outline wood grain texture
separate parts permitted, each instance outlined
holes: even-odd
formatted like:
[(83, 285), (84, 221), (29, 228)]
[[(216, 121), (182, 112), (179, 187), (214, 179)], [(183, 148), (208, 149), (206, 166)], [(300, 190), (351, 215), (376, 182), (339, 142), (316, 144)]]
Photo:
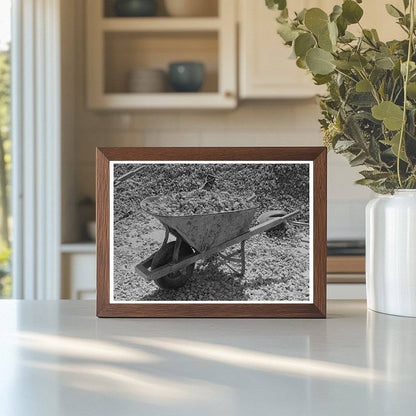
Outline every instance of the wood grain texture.
[(327, 274), (327, 283), (333, 283), (337, 284), (339, 283), (358, 284), (356, 283), (361, 284), (366, 282), (365, 275), (366, 274)]
[[(101, 148), (97, 149), (97, 267), (97, 317), (219, 317), (239, 318), (322, 318), (326, 317), (326, 177), (327, 152), (325, 147), (249, 147), (227, 148), (200, 147), (166, 148)], [(165, 304), (159, 303), (123, 304), (110, 303), (109, 271), (110, 249), (109, 232), (110, 228), (109, 217), (109, 161), (149, 161), (147, 160), (162, 161), (179, 160), (190, 161), (313, 161), (313, 212), (313, 274), (314, 278), (313, 303), (308, 304), (302, 303), (281, 304), (267, 303), (229, 303), (215, 304), (190, 302)]]
[(97, 250), (97, 263), (96, 267), (97, 273), (97, 280), (96, 284), (97, 290), (97, 316), (100, 316), (101, 311), (105, 310), (108, 306), (110, 297), (109, 260), (110, 242), (109, 238), (110, 222), (110, 209), (109, 186), (110, 182), (109, 169), (109, 161), (101, 151), (97, 148), (96, 155), (96, 204)]
[(365, 274), (365, 256), (328, 256), (327, 262), (328, 260), (327, 272), (334, 274), (340, 273), (345, 274)]

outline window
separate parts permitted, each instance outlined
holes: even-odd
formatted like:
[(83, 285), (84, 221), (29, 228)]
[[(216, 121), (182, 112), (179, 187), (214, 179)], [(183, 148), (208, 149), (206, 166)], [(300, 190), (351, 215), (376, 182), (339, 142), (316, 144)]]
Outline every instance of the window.
[(11, 248), (10, 233), (11, 218), (10, 217), (10, 175), (11, 161), (10, 114), (10, 54), (11, 32), (11, 0), (0, 0), (0, 298), (7, 298), (11, 296), (12, 290), (10, 259)]

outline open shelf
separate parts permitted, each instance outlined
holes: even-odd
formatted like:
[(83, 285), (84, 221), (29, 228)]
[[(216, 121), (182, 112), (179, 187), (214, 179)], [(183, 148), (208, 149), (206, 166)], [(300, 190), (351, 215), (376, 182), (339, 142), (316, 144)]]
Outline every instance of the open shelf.
[(124, 94), (104, 94), (100, 101), (99, 106), (104, 109), (116, 108), (119, 109), (181, 109), (230, 109), (235, 107), (233, 97), (223, 97), (216, 93), (172, 93), (142, 94), (126, 93)]
[[(87, 0), (87, 103), (89, 108), (102, 110), (133, 109), (226, 109), (235, 108), (237, 103), (236, 42), (236, 30), (229, 29), (236, 26), (235, 2), (228, 0), (214, 0), (218, 10), (217, 16), (180, 18), (176, 17), (166, 17), (163, 11), (156, 17), (114, 17), (114, 0)], [(129, 74), (133, 71), (144, 68), (162, 70), (167, 74), (170, 63), (181, 61), (203, 62), (206, 75), (201, 91), (193, 93), (177, 93), (168, 85), (156, 93), (143, 93), (129, 92), (128, 84)], [(140, 88), (142, 92), (150, 89)]]
[[(105, 34), (104, 47), (105, 66), (104, 64), (105, 81), (104, 90), (106, 94), (115, 94), (126, 93), (131, 94), (128, 89), (128, 78), (131, 71), (140, 68), (149, 68), (163, 70), (167, 78), (169, 64), (176, 61), (195, 61), (204, 63), (206, 75), (204, 83), (200, 92), (188, 94), (190, 96), (205, 93), (213, 93), (218, 92), (218, 41), (216, 33), (202, 33), (198, 32), (186, 33), (179, 32), (147, 33), (125, 32), (119, 33), (112, 32)], [(166, 91), (157, 94), (175, 94), (167, 82)], [(176, 97), (183, 99), (183, 92)]]

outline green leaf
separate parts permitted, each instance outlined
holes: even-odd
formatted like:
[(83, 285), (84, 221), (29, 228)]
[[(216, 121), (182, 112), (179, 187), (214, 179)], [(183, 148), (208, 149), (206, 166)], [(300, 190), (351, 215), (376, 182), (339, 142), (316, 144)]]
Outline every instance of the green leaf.
[(407, 97), (411, 99), (416, 100), (416, 82), (411, 82), (407, 84)]
[[(400, 132), (398, 132), (398, 133), (394, 135), (390, 141), (386, 140), (380, 141), (384, 144), (391, 147), (391, 150), (396, 157), (398, 157), (399, 152), (400, 138)], [(404, 139), (402, 145), (402, 146), (400, 154), (400, 159), (406, 162), (409, 162), (404, 147)]]
[(399, 60), (395, 65), (392, 74), (394, 79), (402, 78), (401, 77), (401, 65)]
[(375, 119), (383, 121), (387, 129), (394, 131), (401, 129), (403, 115), (403, 111), (400, 106), (397, 105), (390, 101), (384, 101), (379, 104), (372, 107), (372, 114)]
[(296, 63), (297, 67), (298, 67), (302, 69), (307, 69), (306, 61), (305, 57), (299, 57), (296, 61)]
[(313, 78), (314, 80), (316, 85), (322, 85), (327, 83), (331, 80), (331, 76), (329, 75), (323, 75), (315, 74)]
[(326, 51), (331, 52), (334, 50), (334, 45), (332, 42), (328, 32), (326, 32), (318, 35), (318, 44), (320, 48)]
[(342, 15), (346, 20), (349, 24), (351, 24), (358, 23), (363, 15), (363, 10), (355, 1), (351, 0), (345, 0), (342, 6), (343, 11)]
[(328, 87), (328, 90), (332, 99), (337, 101), (341, 101), (341, 95), (339, 87), (337, 83), (336, 82), (332, 82)]
[(369, 146), (369, 152), (371, 156), (377, 164), (380, 163), (381, 159), (380, 150), (377, 140), (372, 136), (370, 139)]
[(385, 179), (392, 175), (391, 174), (390, 172), (382, 172), (374, 170), (368, 170), (359, 172), (365, 179), (369, 179), (376, 180)]
[(276, 19), (277, 22), (281, 24), (288, 24), (288, 8), (284, 9)]
[(355, 142), (350, 140), (338, 140), (335, 145), (334, 147), (334, 151), (339, 152), (343, 152), (345, 151), (355, 144)]
[(370, 43), (374, 43), (373, 35), (371, 31), (372, 30), (364, 29), (362, 32), (364, 36), (364, 40)]
[(265, 0), (266, 5), (269, 9), (274, 10), (283, 10), (286, 8), (287, 4), (286, 0)]
[(373, 39), (377, 42), (379, 42), (380, 41), (378, 33), (376, 29), (371, 29), (371, 32), (373, 36)]
[(327, 31), (328, 16), (322, 9), (316, 8), (312, 8), (308, 10), (307, 9), (304, 20), (305, 25), (310, 31), (316, 35), (318, 35)]
[(336, 24), (337, 23), (331, 22), (328, 25), (328, 29), (330, 38), (332, 43), (334, 46), (335, 47), (337, 43), (338, 33), (338, 28)]
[(383, 79), (378, 90), (379, 93), (383, 100), (387, 99), (386, 98), (385, 91), (385, 86), (386, 86), (385, 82), (385, 78), (383, 78)]
[(359, 92), (371, 92), (372, 88), (372, 86), (371, 82), (365, 79), (360, 81), (356, 84), (356, 91)]
[(362, 121), (358, 114), (356, 113), (349, 117), (345, 122), (344, 132), (347, 137), (351, 140), (360, 145), (361, 150), (362, 149), (366, 148), (366, 138), (360, 122)]
[(403, 0), (403, 3), (405, 10), (409, 7), (409, 0)]
[(304, 20), (307, 9), (304, 8), (301, 12), (297, 13), (296, 16), (295, 20), (300, 21), (298, 22), (303, 22)]
[(332, 22), (328, 22), (327, 25), (326, 30), (318, 35), (318, 43), (320, 48), (325, 50), (329, 52), (334, 52), (336, 49), (337, 42), (338, 30), (336, 23)]
[(294, 43), (294, 50), (296, 54), (296, 56), (301, 57), (305, 57), (307, 52), (312, 48), (315, 46), (315, 41), (313, 37), (310, 33), (304, 33), (299, 35), (296, 39)]
[(287, 21), (289, 13), (287, 8), (285, 8), (281, 11), (280, 16), (281, 19), (286, 19)]
[(356, 36), (352, 33), (348, 31), (346, 31), (343, 36), (342, 36), (340, 40), (343, 42), (347, 43), (352, 41), (356, 39)]
[(353, 67), (358, 69), (362, 69), (366, 66), (368, 62), (365, 57), (357, 53), (355, 53), (350, 57), (349, 61)]
[(359, 166), (364, 164), (365, 163), (367, 159), (367, 155), (363, 152), (351, 160), (350, 161), (350, 165), (353, 167)]
[(372, 179), (360, 179), (355, 181), (355, 184), (361, 185), (365, 185), (366, 186), (371, 184), (375, 181)]
[(396, 18), (402, 17), (404, 16), (402, 12), (394, 6), (390, 4), (386, 4), (385, 7), (388, 13), (392, 16)]
[(342, 7), (338, 5), (335, 5), (333, 8), (333, 10), (329, 17), (331, 22), (335, 22), (342, 14)]
[[(406, 66), (407, 66), (406, 62), (402, 62), (400, 66), (400, 71), (403, 77), (405, 77), (406, 73)], [(416, 70), (416, 66), (415, 62), (410, 61), (409, 64), (409, 73), (411, 73)]]
[(319, 48), (313, 48), (308, 51), (306, 55), (306, 62), (308, 67), (310, 71), (314, 74), (326, 75), (330, 73), (335, 69), (335, 65), (332, 63), (333, 59), (332, 54), (326, 51)]
[(349, 61), (343, 60), (334, 60), (333, 62), (337, 68), (341, 69), (342, 70), (349, 70), (353, 67), (352, 66)]
[(392, 57), (381, 57), (383, 58), (376, 59), (375, 64), (377, 67), (386, 70), (393, 70), (395, 65), (395, 63)]
[(358, 93), (354, 92), (349, 95), (348, 104), (362, 108), (366, 108), (374, 106), (376, 103), (375, 99), (371, 93)]
[(340, 36), (344, 36), (345, 35), (348, 24), (345, 18), (341, 15), (336, 21), (337, 26)]
[(278, 24), (278, 28), (277, 31), (278, 33), (282, 38), (285, 42), (290, 42), (294, 40), (298, 37), (299, 33), (298, 31), (292, 29), (292, 27), (288, 24)]
[(382, 69), (375, 66), (370, 75), (370, 81), (371, 81), (373, 85), (375, 85), (382, 81), (384, 78), (386, 74), (385, 75), (385, 70)]

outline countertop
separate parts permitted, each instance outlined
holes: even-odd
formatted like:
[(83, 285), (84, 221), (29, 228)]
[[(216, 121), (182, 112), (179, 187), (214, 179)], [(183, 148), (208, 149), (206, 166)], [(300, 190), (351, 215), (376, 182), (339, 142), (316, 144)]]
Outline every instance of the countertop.
[(355, 415), (416, 415), (416, 319), (396, 317), (368, 311), (363, 301), (330, 301), (328, 320), (206, 319), (95, 319), (95, 303), (87, 301), (0, 301), (0, 416), (27, 416), (108, 415), (122, 416), (155, 415), (284, 415)]

